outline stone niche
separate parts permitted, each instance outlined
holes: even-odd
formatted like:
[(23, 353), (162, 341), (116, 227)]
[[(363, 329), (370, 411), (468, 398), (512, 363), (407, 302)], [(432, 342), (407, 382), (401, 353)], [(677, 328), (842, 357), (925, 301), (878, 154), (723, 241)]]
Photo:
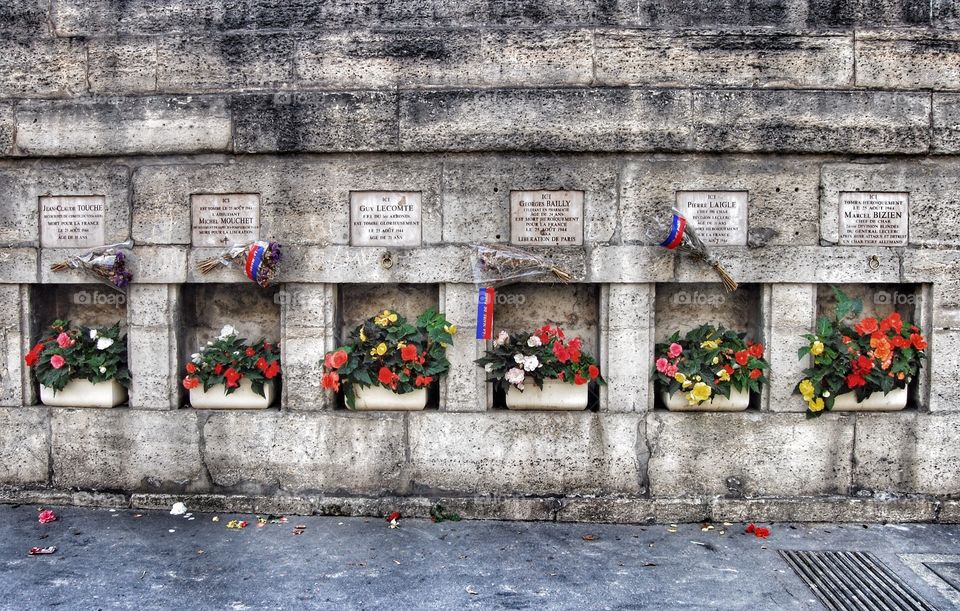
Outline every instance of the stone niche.
[[(763, 335), (762, 286), (758, 284), (741, 284), (735, 292), (729, 293), (720, 282), (699, 284), (685, 283), (664, 283), (656, 285), (655, 308), (655, 342), (664, 342), (674, 331), (680, 331), (681, 335), (698, 326), (705, 324), (721, 325), (727, 328), (746, 333), (746, 339), (765, 343)], [(759, 397), (752, 394), (750, 409), (759, 409)], [(664, 409), (658, 391), (655, 401), (655, 409)]]
[[(412, 323), (426, 309), (432, 307), (439, 310), (439, 286), (435, 284), (342, 284), (338, 286), (337, 346), (348, 339), (351, 332), (365, 320), (387, 309), (395, 311)], [(440, 400), (438, 386), (434, 384), (428, 391), (427, 409), (438, 409)], [(338, 395), (336, 409), (346, 409), (341, 395)], [(475, 341), (462, 335), (456, 337), (454, 341)], [(319, 360), (324, 355), (316, 355)]]
[[(196, 352), (209, 341), (218, 337), (223, 326), (229, 324), (236, 328), (240, 336), (251, 342), (261, 339), (275, 343), (281, 341), (281, 315), (277, 287), (262, 288), (252, 282), (244, 283), (232, 283), (188, 284), (183, 286), (179, 344), (182, 349), (178, 359), (178, 375), (182, 375), (182, 368), (192, 353)], [(181, 389), (181, 404), (186, 402), (186, 393)]]
[[(494, 315), (493, 338), (503, 329), (510, 333), (532, 331), (546, 324), (561, 327), (568, 339), (578, 335), (583, 340), (583, 349), (600, 361), (599, 346), (599, 299), (600, 293), (599, 284), (526, 284), (520, 283), (497, 288)], [(591, 384), (588, 410), (599, 410), (599, 392), (596, 384)], [(496, 409), (506, 409), (504, 392), (495, 389), (492, 398), (492, 407)]]

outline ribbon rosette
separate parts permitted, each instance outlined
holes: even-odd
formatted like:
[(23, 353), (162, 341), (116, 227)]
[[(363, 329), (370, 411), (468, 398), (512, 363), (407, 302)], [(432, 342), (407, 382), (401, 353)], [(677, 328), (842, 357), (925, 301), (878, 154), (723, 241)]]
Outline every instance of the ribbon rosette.
[(727, 290), (731, 292), (737, 290), (738, 284), (722, 266), (719, 260), (710, 252), (696, 233), (694, 226), (677, 210), (673, 209), (670, 221), (665, 223), (662, 219), (658, 218), (647, 228), (646, 234), (648, 238), (656, 242), (663, 248), (687, 253), (711, 266), (720, 278)]
[(282, 258), (280, 244), (276, 242), (263, 240), (243, 245), (236, 245), (216, 256), (199, 261), (197, 265), (200, 272), (206, 274), (221, 266), (232, 266), (241, 269), (248, 278), (264, 288), (268, 288), (277, 275), (279, 264)]

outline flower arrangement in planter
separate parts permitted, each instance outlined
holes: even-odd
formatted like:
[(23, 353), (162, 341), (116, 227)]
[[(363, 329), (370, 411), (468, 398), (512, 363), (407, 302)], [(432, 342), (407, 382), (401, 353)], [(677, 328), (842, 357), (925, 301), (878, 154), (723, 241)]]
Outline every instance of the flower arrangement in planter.
[(764, 358), (764, 346), (744, 339), (746, 334), (707, 324), (691, 329), (682, 338), (679, 331), (673, 333), (666, 342), (656, 344), (654, 377), (659, 382), (665, 407), (673, 411), (739, 411), (748, 408), (750, 392), (760, 393), (761, 386), (768, 383), (766, 373), (770, 366)]
[(126, 338), (120, 330), (119, 322), (107, 328), (72, 327), (68, 321), (55, 320), (50, 327), (50, 334), (34, 346), (24, 358), (26, 365), (32, 368), (35, 376), (40, 383), (40, 399), (43, 404), (54, 406), (79, 407), (114, 407), (126, 401), (130, 378), (127, 362)]
[(505, 391), (507, 409), (526, 410), (530, 409), (549, 410), (581, 410), (587, 407), (589, 382), (605, 385), (596, 360), (590, 355), (582, 351), (582, 341), (578, 336), (567, 340), (562, 328), (545, 325), (535, 331), (510, 334), (502, 330), (483, 357), (475, 361), (487, 372), (487, 380)]
[(348, 342), (323, 357), (322, 388), (343, 393), (348, 408), (358, 410), (419, 410), (425, 407), (427, 399), (427, 388), (450, 370), (446, 351), (458, 329), (441, 314), (429, 307), (412, 324), (393, 310), (385, 310), (365, 321), (351, 333)]
[(186, 375), (182, 380), (183, 387), (189, 391), (191, 407), (202, 409), (264, 409), (271, 405), (276, 395), (275, 381), (281, 372), (280, 357), (280, 346), (261, 339), (251, 343), (240, 337), (233, 326), (227, 325), (222, 328), (219, 336), (191, 356), (191, 360), (185, 366)]
[(907, 386), (918, 373), (925, 355), (927, 343), (917, 327), (903, 321), (899, 313), (894, 312), (879, 321), (874, 317), (865, 317), (849, 326), (862, 313), (862, 300), (850, 298), (835, 286), (836, 310), (833, 318), (824, 317), (818, 318), (816, 333), (803, 335), (809, 344), (798, 349), (798, 357), (810, 356), (813, 364), (804, 370), (802, 379), (795, 388), (795, 393), (801, 395), (806, 403), (808, 417), (820, 416), (825, 410), (849, 411), (862, 410), (889, 411), (903, 409), (907, 401)]

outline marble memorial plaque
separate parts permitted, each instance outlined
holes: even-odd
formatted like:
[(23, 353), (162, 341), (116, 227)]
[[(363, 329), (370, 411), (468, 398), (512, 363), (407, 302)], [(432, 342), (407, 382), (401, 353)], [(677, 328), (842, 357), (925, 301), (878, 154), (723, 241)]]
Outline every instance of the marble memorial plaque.
[(727, 246), (747, 245), (747, 223), (748, 191), (677, 191), (676, 195), (677, 209), (693, 224), (697, 235), (706, 245)]
[(89, 248), (104, 245), (105, 233), (105, 196), (41, 196), (39, 200), (40, 210), (40, 235), (42, 247), (71, 248)]
[(510, 208), (511, 244), (517, 245), (550, 246), (579, 246), (583, 244), (583, 227), (584, 191), (510, 191)]
[(192, 194), (191, 198), (192, 212), (192, 245), (197, 246), (227, 246), (252, 242), (259, 239), (260, 221), (260, 198), (258, 194)]
[(840, 192), (839, 241), (840, 245), (901, 246), (908, 244), (908, 213), (909, 193), (903, 192)]
[(422, 209), (420, 192), (398, 192), (356, 191), (350, 193), (351, 227), (351, 246), (405, 247), (419, 247), (422, 242), (422, 230), (421, 221)]

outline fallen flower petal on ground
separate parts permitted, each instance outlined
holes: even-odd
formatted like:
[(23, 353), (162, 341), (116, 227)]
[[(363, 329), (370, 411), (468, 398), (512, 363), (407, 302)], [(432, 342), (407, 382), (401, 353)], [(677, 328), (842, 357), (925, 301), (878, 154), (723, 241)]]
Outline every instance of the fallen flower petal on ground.
[(187, 508), (185, 504), (181, 502), (177, 502), (173, 504), (169, 514), (176, 515), (183, 515), (187, 513)]
[(52, 510), (42, 510), (38, 516), (38, 520), (40, 524), (46, 524), (57, 520), (57, 516), (55, 514)]
[(28, 555), (46, 555), (55, 553), (57, 548), (54, 546), (47, 547), (33, 547), (29, 549)]

